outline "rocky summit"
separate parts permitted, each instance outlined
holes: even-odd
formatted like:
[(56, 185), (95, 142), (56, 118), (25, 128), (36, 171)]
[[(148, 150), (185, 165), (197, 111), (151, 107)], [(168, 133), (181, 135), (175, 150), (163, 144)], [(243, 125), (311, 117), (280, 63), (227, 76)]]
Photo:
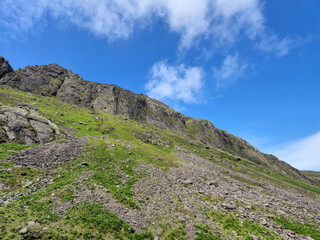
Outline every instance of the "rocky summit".
[(0, 58), (0, 239), (198, 239), (320, 239), (320, 180), (318, 172), (300, 171), (280, 160), (275, 156), (263, 153), (244, 140), (216, 127), (208, 120), (191, 118), (172, 109), (163, 103), (142, 94), (137, 94), (114, 85), (96, 83), (83, 80), (79, 75), (56, 64), (28, 66), (14, 71), (6, 59)]

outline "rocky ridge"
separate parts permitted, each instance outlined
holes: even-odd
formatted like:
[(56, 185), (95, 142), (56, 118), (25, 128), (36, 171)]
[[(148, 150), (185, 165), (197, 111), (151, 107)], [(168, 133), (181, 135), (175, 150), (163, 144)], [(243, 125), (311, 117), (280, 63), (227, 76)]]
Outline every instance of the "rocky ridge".
[(170, 108), (163, 103), (142, 94), (136, 94), (128, 90), (123, 89), (115, 85), (95, 83), (83, 80), (79, 75), (56, 64), (28, 66), (24, 68), (13, 71), (7, 60), (1, 57), (0, 63), (2, 62), (0, 70), (3, 74), (0, 77), (0, 85), (9, 86), (24, 91), (45, 96), (55, 96), (58, 100), (79, 106), (88, 107), (97, 110), (101, 110), (113, 115), (121, 115), (127, 118), (137, 121), (142, 122), (162, 128), (182, 132), (193, 138), (195, 135), (197, 141), (247, 159), (257, 164), (283, 171), (289, 175), (305, 181), (309, 181), (309, 179), (294, 168), (274, 156), (262, 153), (244, 140), (216, 127), (208, 120), (190, 118)]

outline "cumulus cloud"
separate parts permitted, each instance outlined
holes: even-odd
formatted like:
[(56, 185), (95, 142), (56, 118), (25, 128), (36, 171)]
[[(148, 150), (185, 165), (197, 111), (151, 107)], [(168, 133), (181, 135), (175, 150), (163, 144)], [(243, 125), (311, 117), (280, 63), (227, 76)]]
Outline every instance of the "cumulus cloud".
[(233, 84), (241, 77), (242, 77), (248, 65), (242, 61), (240, 59), (237, 53), (234, 55), (228, 55), (224, 60), (221, 67), (219, 69), (217, 68), (213, 68), (214, 73), (214, 77), (218, 88), (222, 87), (226, 87)]
[(186, 66), (182, 64), (180, 65), (172, 66), (168, 65), (166, 61), (161, 61), (154, 64), (150, 71), (150, 78), (148, 82), (145, 87), (149, 96), (155, 98), (159, 100), (180, 100), (186, 103), (194, 103), (198, 101), (198, 95), (199, 95), (204, 83), (203, 76), (204, 75), (203, 71), (200, 67)]
[(279, 56), (285, 55), (288, 51), (289, 39), (281, 39), (276, 35), (268, 30), (265, 24), (265, 20), (263, 14), (263, 6), (260, 0), (179, 0), (65, 0), (2, 0), (0, 3), (0, 24), (11, 31), (20, 32), (27, 31), (44, 23), (47, 15), (51, 16), (56, 20), (60, 19), (63, 24), (69, 23), (74, 24), (80, 28), (87, 29), (97, 36), (105, 37), (111, 40), (131, 37), (136, 28), (142, 28), (152, 24), (152, 22), (160, 18), (164, 20), (169, 26), (169, 31), (179, 34), (181, 38), (179, 49), (188, 49), (196, 43), (202, 40), (208, 40), (214, 42), (218, 45), (230, 44), (234, 43), (243, 36), (253, 41), (258, 42), (258, 48), (263, 51), (274, 52)]
[(295, 167), (302, 170), (320, 170), (320, 132), (317, 133), (308, 137), (284, 144), (283, 146), (275, 147), (270, 151), (282, 160), (283, 160)]

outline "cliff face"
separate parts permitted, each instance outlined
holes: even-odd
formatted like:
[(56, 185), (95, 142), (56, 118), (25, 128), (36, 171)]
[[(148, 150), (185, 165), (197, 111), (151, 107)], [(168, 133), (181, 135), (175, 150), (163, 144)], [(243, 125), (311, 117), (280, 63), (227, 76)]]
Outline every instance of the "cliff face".
[(55, 96), (60, 100), (71, 104), (75, 104), (80, 106), (92, 108), (96, 110), (101, 110), (114, 115), (120, 115), (141, 122), (145, 122), (149, 124), (163, 128), (184, 131), (185, 127), (185, 123), (184, 116), (180, 113), (170, 108), (166, 105), (160, 102), (141, 94), (137, 94), (114, 85), (96, 83), (94, 82), (85, 81), (78, 75), (55, 64), (43, 66), (27, 66), (26, 68), (15, 71), (7, 71), (0, 80), (0, 84), (9, 86), (25, 91), (46, 96)]
[(170, 108), (166, 105), (143, 94), (137, 94), (114, 85), (96, 83), (83, 80), (79, 75), (56, 64), (28, 66), (25, 68), (14, 71), (5, 59), (0, 57), (0, 84), (9, 86), (24, 91), (45, 96), (55, 96), (57, 99), (68, 103), (103, 111), (113, 115), (121, 115), (127, 118), (159, 127), (165, 129), (183, 132), (187, 135), (202, 143), (210, 146), (230, 153), (237, 156), (243, 157), (259, 165), (272, 167), (284, 171), (289, 175), (299, 178), (305, 178), (300, 172), (284, 162), (279, 161), (276, 157), (262, 153), (244, 140), (234, 136), (223, 130), (216, 128), (209, 120), (195, 119), (190, 118)]

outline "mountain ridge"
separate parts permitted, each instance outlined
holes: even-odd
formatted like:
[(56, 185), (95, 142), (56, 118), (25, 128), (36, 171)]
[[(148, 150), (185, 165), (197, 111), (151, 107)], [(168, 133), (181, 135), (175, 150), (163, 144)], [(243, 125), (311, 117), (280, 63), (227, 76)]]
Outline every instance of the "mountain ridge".
[(241, 138), (234, 136), (226, 131), (216, 128), (210, 121), (203, 119), (195, 119), (185, 116), (161, 102), (151, 98), (143, 94), (137, 94), (129, 90), (127, 90), (113, 84), (105, 84), (83, 80), (79, 75), (54, 63), (47, 65), (38, 65), (30, 66), (14, 71), (6, 59), (1, 56), (0, 61), (1, 71), (3, 76), (0, 79), (0, 85), (4, 85), (16, 88), (20, 90), (46, 96), (55, 96), (57, 99), (68, 103), (91, 108), (95, 110), (101, 110), (114, 115), (121, 115), (127, 118), (153, 125), (159, 127), (182, 132), (188, 134), (188, 129), (199, 129), (195, 135), (199, 141), (212, 147), (220, 149), (248, 159), (256, 163), (265, 165), (268, 164), (275, 165), (278, 169), (287, 171), (292, 176), (309, 181), (310, 179), (305, 176), (285, 162), (281, 161), (273, 155), (262, 153), (245, 140)]

